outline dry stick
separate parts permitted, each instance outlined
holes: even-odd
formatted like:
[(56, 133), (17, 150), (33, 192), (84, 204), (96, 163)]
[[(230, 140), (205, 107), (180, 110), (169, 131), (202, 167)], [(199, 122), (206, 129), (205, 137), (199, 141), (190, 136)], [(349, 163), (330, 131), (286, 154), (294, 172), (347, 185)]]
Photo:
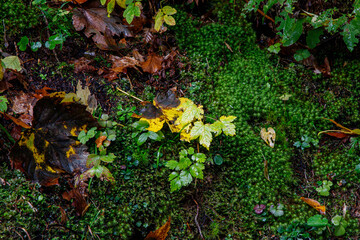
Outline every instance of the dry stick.
[[(264, 13), (262, 10), (258, 9), (257, 8), (257, 12), (258, 12), (263, 16), (272, 22), (275, 23), (274, 19), (273, 19)], [(243, 0), (247, 3), (248, 3), (248, 0)]]
[(198, 204), (196, 200), (193, 201), (196, 203), (197, 207), (197, 212), (195, 218), (195, 222), (197, 226), (199, 233), (202, 239), (204, 239), (204, 238), (202, 234), (200, 226), (198, 222), (197, 218), (199, 214), (199, 208)]
[(5, 23), (3, 18), (3, 22), (4, 34), (4, 45), (6, 49), (8, 46), (9, 46), (6, 35), (6, 28)]
[(144, 101), (128, 93), (124, 91), (118, 87), (116, 87), (117, 90), (135, 99), (141, 102), (145, 102)]

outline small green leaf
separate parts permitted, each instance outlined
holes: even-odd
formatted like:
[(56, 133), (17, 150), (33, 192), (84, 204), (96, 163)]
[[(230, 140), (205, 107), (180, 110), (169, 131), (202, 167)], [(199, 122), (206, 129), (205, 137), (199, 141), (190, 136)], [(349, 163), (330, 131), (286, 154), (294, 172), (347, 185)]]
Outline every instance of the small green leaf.
[(108, 163), (113, 162), (116, 157), (113, 153), (110, 153), (110, 154), (103, 156), (100, 157), (101, 161), (106, 162)]
[(282, 210), (284, 207), (284, 205), (282, 204), (278, 204), (277, 207), (274, 207), (272, 204), (270, 207), (270, 212), (276, 217), (278, 217), (284, 215), (284, 211)]
[(203, 179), (203, 171), (201, 171), (205, 168), (203, 164), (199, 163), (195, 163), (197, 164), (194, 164), (190, 167), (190, 171), (191, 175), (195, 178)]
[(328, 221), (327, 219), (322, 217), (322, 216), (318, 214), (318, 215), (313, 216), (308, 219), (307, 224), (308, 225), (312, 227), (323, 227), (328, 225)]
[(334, 236), (336, 236), (336, 237), (344, 235), (346, 231), (344, 227), (341, 225), (340, 225), (336, 227), (334, 232)]
[(100, 0), (100, 2), (102, 5), (106, 5), (105, 4), (107, 0)]
[(170, 181), (179, 176), (180, 175), (176, 172), (172, 172), (169, 176), (168, 180)]
[(189, 155), (193, 155), (195, 151), (194, 148), (190, 147), (187, 152), (188, 152)]
[(217, 165), (221, 165), (223, 162), (223, 157), (222, 159), (221, 155), (217, 154), (218, 155), (215, 155), (214, 159), (214, 163)]
[(162, 12), (167, 15), (172, 15), (176, 14), (177, 10), (176, 12), (176, 9), (169, 6), (165, 6), (162, 8)]
[(191, 183), (193, 179), (191, 173), (187, 170), (182, 170), (179, 177), (181, 182), (182, 187), (183, 186), (186, 186), (190, 184)]
[(173, 170), (176, 169), (177, 169), (178, 163), (178, 162), (174, 160), (169, 160), (171, 161), (167, 161), (165, 165), (167, 167)]
[(150, 134), (149, 132), (144, 132), (146, 133), (142, 133), (139, 137), (137, 141), (137, 143), (139, 146), (146, 142), (146, 141), (148, 138)]
[(32, 42), (30, 45), (32, 51), (34, 52), (38, 51), (38, 49), (42, 47), (42, 46), (41, 42)]
[(115, 2), (116, 4), (115, 0), (110, 0), (107, 5), (108, 18), (109, 16), (110, 18), (110, 15), (113, 11), (115, 7)]
[(275, 44), (268, 47), (268, 51), (272, 53), (278, 54), (280, 52), (281, 48), (280, 49), (281, 44), (279, 43), (275, 43)]
[(360, 173), (360, 164), (358, 164), (357, 166), (356, 164), (355, 171), (356, 173)]
[(180, 160), (177, 166), (177, 169), (175, 170), (180, 170), (187, 169), (192, 163), (190, 159), (188, 158), (180, 158)]
[(2, 96), (0, 96), (0, 111), (2, 112), (6, 112), (7, 110), (8, 99), (6, 97)]
[(170, 186), (170, 191), (173, 192), (178, 190), (181, 189), (182, 185), (182, 183), (179, 176), (177, 177), (172, 180), (171, 179)]
[(164, 22), (164, 16), (161, 11), (159, 11), (156, 16), (155, 19), (155, 24), (154, 29), (157, 31), (159, 31), (161, 27)]
[(149, 131), (149, 138), (156, 141), (161, 141), (162, 140), (162, 136), (159, 134), (157, 133), (159, 132), (154, 133), (156, 132)]
[(145, 121), (141, 120), (143, 121), (138, 121), (132, 124), (133, 127), (140, 131), (142, 131), (149, 127), (149, 122)]
[(21, 51), (25, 51), (27, 47), (27, 46), (29, 43), (29, 38), (27, 36), (23, 36), (17, 44), (19, 46), (19, 50)]
[(311, 54), (310, 53), (307, 49), (301, 49), (297, 51), (294, 55), (294, 57), (296, 61), (301, 61), (308, 58), (308, 56), (309, 58)]
[(203, 163), (206, 161), (206, 155), (202, 153), (197, 153), (193, 155), (192, 155), (191, 159), (194, 161), (198, 162)]
[(342, 216), (338, 215), (337, 215), (333, 217), (331, 221), (335, 226), (339, 226), (342, 220)]
[(177, 25), (176, 24), (176, 23), (175, 19), (171, 16), (165, 15), (164, 18), (165, 23), (171, 26)]

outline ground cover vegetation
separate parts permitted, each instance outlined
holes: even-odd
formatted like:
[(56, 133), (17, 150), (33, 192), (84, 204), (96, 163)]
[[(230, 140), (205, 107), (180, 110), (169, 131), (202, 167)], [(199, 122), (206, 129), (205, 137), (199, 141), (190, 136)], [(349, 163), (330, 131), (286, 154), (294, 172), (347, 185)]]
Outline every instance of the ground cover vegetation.
[(54, 1), (6, 1), (0, 8), (3, 26), (1, 30), (0, 103), (0, 141), (1, 145), (0, 190), (0, 238), (21, 239), (309, 239), (358, 239), (360, 214), (359, 195), (360, 168), (359, 153), (359, 62), (354, 56), (359, 53), (358, 40), (358, 1), (347, 1), (343, 6), (327, 1), (230, 1), (197, 1), (177, 2), (94, 0)]

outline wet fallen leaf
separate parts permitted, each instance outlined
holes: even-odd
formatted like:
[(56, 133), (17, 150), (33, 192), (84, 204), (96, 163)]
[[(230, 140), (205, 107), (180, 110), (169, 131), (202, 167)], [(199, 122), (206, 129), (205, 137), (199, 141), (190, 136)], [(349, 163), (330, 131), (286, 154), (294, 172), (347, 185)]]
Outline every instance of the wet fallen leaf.
[(2, 112), (0, 112), (0, 114), (2, 114), (6, 117), (11, 120), (17, 125), (27, 129), (29, 129), (32, 127), (28, 125), (22, 121), (6, 113)]
[(22, 70), (21, 63), (20, 59), (16, 56), (9, 56), (2, 59), (1, 60), (1, 61), (5, 69), (10, 69), (18, 71), (20, 71)]
[(151, 231), (146, 237), (144, 240), (165, 240), (167, 236), (170, 229), (171, 219), (171, 217), (169, 217), (168, 221), (162, 226), (159, 228), (154, 232)]
[(135, 48), (132, 52), (133, 57), (138, 61), (140, 62), (144, 62), (144, 58)]
[(40, 99), (45, 96), (49, 96), (51, 94), (47, 92), (50, 90), (54, 91), (52, 90), (55, 90), (46, 86), (41, 89), (39, 89), (35, 90), (35, 94), (33, 94), (35, 98)]
[(33, 114), (33, 108), (37, 100), (36, 98), (29, 94), (22, 92), (21, 92), (13, 96), (15, 97), (9, 100), (12, 102), (12, 106), (11, 108), (14, 113), (19, 114), (29, 114), (31, 117)]
[(320, 212), (320, 214), (325, 215), (326, 213), (326, 207), (321, 205), (318, 201), (308, 198), (301, 197), (300, 199), (306, 203)]
[(93, 61), (84, 57), (82, 57), (78, 59), (71, 62), (74, 64), (74, 72), (77, 73), (90, 72), (94, 72), (98, 70), (93, 66), (89, 64), (93, 63)]
[(261, 138), (272, 148), (274, 148), (275, 141), (276, 135), (275, 130), (273, 128), (269, 127), (267, 130), (267, 132), (265, 128), (262, 128), (260, 134), (261, 134)]
[(345, 138), (342, 136), (346, 135), (347, 136), (356, 135), (360, 135), (360, 129), (354, 129), (352, 130), (341, 125), (335, 121), (331, 119), (326, 119), (330, 121), (340, 128), (342, 129), (340, 130), (327, 130), (319, 132), (318, 135), (323, 134), (323, 133), (326, 134), (340, 138)]
[(76, 92), (76, 96), (80, 98), (80, 103), (88, 107), (85, 109), (91, 113), (97, 108), (97, 101), (94, 95), (92, 95), (90, 91), (88, 86), (85, 86), (85, 88), (82, 88), (81, 83), (79, 80), (77, 85)]
[(72, 201), (72, 206), (75, 207), (76, 212), (78, 216), (83, 216), (87, 210), (90, 205), (90, 204), (87, 203), (85, 197), (80, 193), (78, 189), (75, 188), (68, 192), (64, 192), (62, 195), (63, 199), (69, 201), (72, 199), (74, 199), (73, 203)]
[(91, 37), (100, 49), (105, 50), (114, 50), (113, 47), (115, 46), (109, 46), (109, 44), (112, 40), (108, 38), (112, 38), (115, 36), (120, 36), (131, 37), (132, 35), (125, 25), (121, 25), (122, 21), (116, 14), (112, 14), (110, 18), (105, 8), (92, 8), (86, 9), (78, 8), (73, 11), (73, 24), (77, 32), (78, 31), (84, 30), (84, 34), (89, 38)]
[(138, 70), (136, 66), (139, 66), (139, 61), (134, 58), (130, 57), (120, 57), (112, 55), (111, 55), (109, 59), (109, 60), (113, 62), (111, 71), (118, 73), (125, 73), (127, 72), (127, 68), (134, 68)]
[(144, 72), (147, 72), (153, 74), (159, 71), (162, 67), (162, 62), (163, 58), (159, 56), (154, 53), (151, 53), (147, 58), (147, 59), (145, 62), (141, 63), (142, 68)]
[(66, 93), (54, 93), (50, 96), (44, 97), (37, 102), (34, 108), (34, 118), (32, 122), (32, 127), (24, 131), (19, 141), (13, 147), (10, 154), (11, 161), (15, 167), (25, 172), (29, 178), (45, 186), (57, 184), (58, 178), (64, 173), (72, 175), (77, 172), (83, 172), (87, 170), (86, 163), (88, 155), (86, 146), (77, 141), (77, 136), (82, 130), (93, 127), (98, 126), (97, 122), (90, 113), (85, 110), (86, 106), (73, 102), (62, 102)]
[(102, 146), (103, 142), (108, 138), (105, 136), (99, 136), (96, 140), (95, 142), (97, 147), (100, 148), (98, 147)]

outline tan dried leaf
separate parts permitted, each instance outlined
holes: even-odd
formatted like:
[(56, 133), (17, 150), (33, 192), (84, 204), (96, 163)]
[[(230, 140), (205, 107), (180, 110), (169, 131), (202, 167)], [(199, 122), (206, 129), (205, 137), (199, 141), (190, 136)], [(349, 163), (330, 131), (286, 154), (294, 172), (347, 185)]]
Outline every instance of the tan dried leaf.
[(267, 130), (264, 128), (262, 128), (260, 134), (261, 134), (261, 138), (272, 148), (274, 148), (275, 141), (276, 135), (275, 130), (273, 128), (269, 127)]
[(141, 63), (141, 65), (143, 69), (144, 72), (147, 72), (153, 74), (157, 72), (162, 69), (162, 64), (163, 58), (159, 56), (154, 53), (151, 53), (148, 57), (146, 61), (146, 62)]
[(134, 68), (138, 70), (136, 66), (139, 66), (139, 61), (132, 57), (120, 57), (112, 55), (111, 54), (109, 60), (113, 62), (111, 71), (118, 73), (126, 73), (126, 69), (129, 68)]

